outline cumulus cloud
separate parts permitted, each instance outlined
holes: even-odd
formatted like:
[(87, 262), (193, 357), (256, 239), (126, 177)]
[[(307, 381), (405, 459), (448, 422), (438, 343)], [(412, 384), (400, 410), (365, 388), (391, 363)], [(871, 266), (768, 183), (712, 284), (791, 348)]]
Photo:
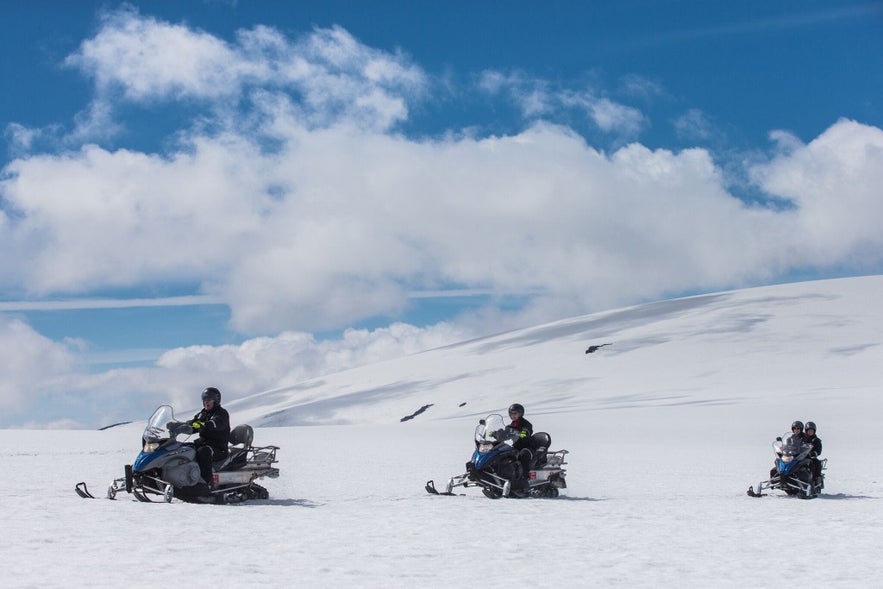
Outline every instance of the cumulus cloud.
[(865, 270), (875, 268), (883, 259), (883, 235), (879, 230), (883, 214), (883, 130), (848, 120), (841, 120), (808, 144), (801, 147), (793, 136), (777, 135), (780, 145), (787, 145), (787, 150), (767, 164), (757, 166), (752, 171), (754, 178), (766, 192), (790, 200), (795, 207), (786, 214), (790, 219), (791, 240), (794, 256), (789, 262), (795, 266), (812, 267), (831, 267), (848, 263)]
[[(409, 291), (450, 287), (541, 293), (532, 303), (554, 312), (589, 310), (685, 290), (730, 286), (774, 276), (796, 265), (877, 262), (867, 245), (869, 231), (849, 229), (849, 219), (873, 219), (879, 153), (875, 149), (876, 128), (841, 120), (809, 146), (782, 153), (750, 173), (762, 190), (795, 204), (797, 213), (749, 207), (728, 192), (726, 182), (708, 150), (651, 150), (636, 142), (605, 154), (567, 127), (538, 120), (516, 135), (483, 137), (452, 135), (437, 139), (413, 138), (389, 131), (389, 121), (407, 115), (396, 107), (426, 82), (423, 73), (401, 56), (366, 48), (342, 29), (317, 30), (293, 42), (266, 26), (241, 32), (231, 45), (202, 32), (124, 11), (107, 20), (96, 37), (83, 43), (73, 62), (107, 85), (118, 84), (132, 101), (161, 96), (172, 101), (180, 92), (207, 99), (252, 85), (248, 110), (210, 131), (198, 125), (180, 130), (178, 149), (159, 155), (86, 143), (77, 150), (21, 157), (7, 165), (0, 189), (10, 211), (0, 224), (8, 269), (0, 282), (44, 296), (163, 283), (200, 284), (203, 293), (229, 303), (235, 328), (244, 333), (337, 329), (378, 314), (393, 317), (407, 307)], [(637, 110), (585, 93), (551, 91), (519, 74), (485, 73), (481, 82), (490, 93), (529, 88), (537, 91), (532, 112), (578, 107), (591, 114), (601, 129), (637, 132), (643, 119)], [(139, 42), (161, 50), (155, 38), (179, 37), (169, 47), (193, 47), (194, 59), (229, 62), (227, 90), (209, 90), (220, 83), (206, 64), (207, 82), (162, 74), (168, 60), (154, 54), (136, 64)], [(698, 111), (689, 118), (694, 131), (706, 123)], [(124, 57), (115, 61), (107, 57), (120, 44)]]
[(426, 92), (427, 80), (422, 70), (401, 53), (392, 54), (364, 46), (341, 27), (317, 30), (293, 42), (273, 28), (262, 26), (237, 32), (235, 41), (227, 42), (207, 32), (141, 15), (131, 6), (104, 14), (100, 30), (96, 36), (83, 42), (77, 51), (66, 59), (65, 64), (82, 72), (95, 81), (95, 98), (93, 103), (81, 117), (73, 136), (86, 138), (90, 132), (108, 132), (106, 115), (119, 100), (139, 104), (195, 101), (210, 105), (218, 111), (225, 111), (250, 98), (248, 94), (256, 89), (294, 93), (298, 96), (302, 111), (313, 124), (324, 125), (342, 118), (379, 130), (386, 129), (407, 118), (409, 100), (418, 98)]
[(132, 7), (105, 14), (100, 31), (94, 38), (84, 41), (78, 51), (66, 60), (67, 65), (78, 68), (92, 77), (100, 93), (120, 90), (126, 100), (141, 101), (189, 96), (198, 97), (211, 97), (235, 95), (239, 90), (237, 82), (243, 73), (244, 65), (230, 46), (213, 35), (184, 26), (161, 22), (151, 17), (141, 17)]
[[(276, 336), (249, 339), (238, 345), (216, 346), (193, 346), (168, 350), (152, 367), (111, 370), (96, 374), (87, 373), (76, 361), (76, 353), (83, 342), (71, 342), (65, 347), (41, 336), (20, 320), (0, 314), (0, 351), (8, 361), (0, 369), (0, 426), (55, 428), (97, 427), (144, 417), (160, 404), (169, 403), (181, 412), (199, 406), (199, 393), (205, 386), (218, 386), (226, 402), (267, 390), (291, 385), (312, 378), (358, 366), (416, 353), (465, 339), (470, 333), (447, 322), (423, 329), (400, 323), (373, 330), (348, 329), (339, 338), (318, 340), (311, 333), (285, 332)], [(40, 418), (17, 422), (16, 416), (35, 412)]]
[(0, 366), (0, 410), (7, 414), (18, 414), (42, 385), (57, 388), (59, 376), (70, 372), (75, 366), (75, 357), (72, 350), (65, 346), (52, 341), (38, 333), (20, 319), (0, 314), (0, 350), (3, 354), (4, 361)]

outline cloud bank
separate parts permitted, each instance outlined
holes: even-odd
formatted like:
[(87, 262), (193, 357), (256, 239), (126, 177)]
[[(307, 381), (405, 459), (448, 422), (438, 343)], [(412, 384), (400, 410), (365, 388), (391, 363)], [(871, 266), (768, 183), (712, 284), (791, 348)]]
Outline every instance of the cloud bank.
[[(598, 89), (557, 88), (521, 74), (481, 73), (472, 91), (516, 103), (524, 117), (524, 128), (510, 135), (482, 135), (460, 128), (434, 137), (407, 135), (403, 126), (445, 86), (404, 54), (367, 47), (341, 28), (318, 29), (293, 39), (268, 26), (242, 30), (230, 41), (189, 26), (160, 21), (129, 8), (105, 14), (94, 37), (86, 40), (64, 63), (93, 82), (93, 99), (70, 125), (34, 130), (12, 122), (5, 133), (22, 155), (5, 165), (0, 180), (0, 289), (11, 297), (64, 297), (162, 285), (199, 285), (197, 294), (228, 304), (234, 329), (253, 338), (240, 347), (172, 350), (153, 369), (82, 376), (80, 390), (186, 390), (172, 380), (185, 379), (191, 391), (218, 369), (238, 388), (270, 387), (377, 357), (372, 347), (410, 351), (495, 325), (499, 329), (690, 291), (729, 288), (772, 280), (796, 271), (842, 269), (879, 272), (883, 258), (883, 192), (883, 129), (841, 119), (808, 143), (775, 131), (770, 154), (743, 169), (761, 198), (748, 203), (732, 191), (713, 153), (701, 147), (676, 151), (647, 148), (636, 140), (650, 120), (638, 108), (614, 101)], [(344, 337), (331, 352), (304, 333), (342, 328), (373, 317), (398, 318), (410, 303), (409, 292), (471, 288), (492, 293), (531, 293), (514, 317), (491, 307), (453, 327), (445, 325), (403, 336), (380, 330), (360, 336), (361, 351)], [(191, 113), (159, 152), (122, 144), (126, 122), (121, 112), (166, 108)], [(68, 347), (45, 341), (18, 320), (0, 322), (3, 350), (23, 338), (52, 358), (43, 389), (63, 395), (52, 374), (62, 375), (74, 364)], [(578, 111), (618, 147), (608, 151), (591, 145), (555, 114)], [(12, 373), (0, 393), (4, 406), (22, 401), (27, 379)], [(708, 121), (697, 110), (674, 122), (681, 132), (701, 138)]]

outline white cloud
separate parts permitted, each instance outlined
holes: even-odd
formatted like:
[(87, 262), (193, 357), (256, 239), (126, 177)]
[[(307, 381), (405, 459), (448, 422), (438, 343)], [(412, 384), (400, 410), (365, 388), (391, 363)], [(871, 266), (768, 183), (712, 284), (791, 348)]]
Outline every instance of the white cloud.
[(33, 398), (41, 386), (58, 387), (58, 377), (69, 372), (75, 366), (75, 358), (69, 349), (42, 336), (20, 319), (0, 314), (0, 352), (4, 359), (0, 366), (0, 410), (7, 414), (19, 414)]
[(605, 98), (590, 97), (585, 103), (585, 108), (599, 128), (606, 132), (617, 132), (629, 136), (636, 136), (644, 123), (644, 117), (638, 109), (620, 104)]
[(29, 128), (17, 123), (9, 123), (6, 128), (4, 134), (8, 142), (11, 151), (16, 154), (29, 151), (34, 143), (44, 131)]
[[(473, 334), (447, 323), (421, 328), (399, 323), (373, 330), (346, 330), (339, 338), (319, 341), (309, 334), (301, 332), (283, 332), (277, 336), (250, 339), (239, 345), (186, 347), (166, 351), (150, 368), (116, 369), (97, 374), (85, 373), (75, 359), (84, 351), (83, 342), (73, 341), (65, 345), (55, 343), (39, 335), (23, 321), (0, 314), (0, 353), (7, 360), (0, 369), (0, 428), (15, 424), (24, 427), (97, 427), (137, 417), (162, 403), (171, 403), (180, 409), (199, 406), (199, 393), (206, 385), (218, 386), (227, 401), (354, 367), (399, 357), (463, 340)], [(20, 415), (35, 415), (22, 426), (15, 418)]]
[(753, 171), (755, 180), (769, 193), (791, 200), (796, 207), (788, 216), (793, 218), (791, 244), (794, 254), (791, 264), (809, 267), (821, 267), (852, 264), (860, 268), (872, 269), (883, 260), (883, 233), (879, 230), (883, 214), (883, 130), (848, 120), (841, 120), (805, 146), (799, 147), (794, 137), (778, 134), (779, 142), (788, 137), (787, 150), (768, 164), (756, 167)]
[(225, 113), (247, 97), (248, 89), (261, 88), (294, 93), (302, 97), (303, 113), (313, 124), (322, 125), (345, 118), (352, 122), (383, 131), (407, 117), (409, 99), (418, 100), (426, 91), (426, 75), (402, 53), (391, 54), (362, 45), (343, 28), (319, 29), (293, 42), (274, 29), (264, 26), (238, 32), (235, 43), (228, 43), (208, 33), (142, 16), (133, 7), (105, 13), (100, 31), (96, 36), (83, 42), (77, 52), (67, 58), (66, 65), (80, 70), (95, 80), (96, 98), (73, 135), (87, 138), (90, 131), (108, 132), (106, 115), (118, 99), (140, 103), (198, 99)]
[(628, 96), (641, 99), (645, 101), (649, 101), (657, 97), (663, 96), (667, 96), (667, 92), (659, 81), (642, 76), (633, 74), (623, 76), (619, 81), (619, 88), (622, 93)]
[(230, 390), (232, 398), (277, 387), (295, 384), (304, 380), (362, 365), (373, 363), (423, 351), (458, 341), (469, 334), (447, 323), (424, 329), (405, 324), (397, 323), (374, 331), (347, 329), (339, 339), (317, 341), (312, 335), (302, 332), (285, 332), (277, 336), (250, 339), (239, 345), (219, 346), (196, 346), (172, 350), (163, 355), (157, 362), (158, 367), (170, 372), (190, 375), (199, 382), (222, 380)]
[(716, 133), (714, 126), (709, 117), (702, 111), (698, 109), (691, 109), (682, 115), (676, 118), (673, 122), (674, 129), (678, 136), (684, 139), (692, 141), (706, 141), (713, 137)]
[(247, 239), (260, 229), (260, 218), (273, 203), (263, 190), (261, 158), (241, 139), (217, 138), (209, 142), (198, 141), (192, 153), (178, 153), (171, 159), (123, 150), (110, 152), (89, 144), (80, 151), (59, 156), (38, 156), (14, 161), (5, 169), (11, 178), (1, 184), (4, 198), (23, 215), (10, 225), (6, 242), (23, 248), (19, 253), (33, 254), (29, 259), (9, 262), (31, 292), (44, 294), (54, 292), (85, 292), (96, 287), (133, 285), (156, 280), (182, 280), (195, 275), (209, 280), (227, 267), (228, 248), (247, 249)]
[(799, 210), (779, 212), (747, 207), (730, 194), (709, 153), (699, 148), (676, 153), (632, 144), (606, 156), (566, 128), (540, 124), (514, 136), (479, 139), (462, 137), (423, 142), (354, 127), (306, 128), (294, 110), (266, 111), (282, 147), (269, 155), (241, 135), (193, 136), (192, 151), (161, 157), (89, 146), (76, 153), (16, 160), (8, 167), (2, 193), (22, 215), (0, 224), (9, 271), (0, 280), (43, 294), (88, 291), (105, 287), (200, 281), (205, 293), (229, 302), (235, 327), (246, 333), (270, 333), (286, 329), (334, 329), (376, 315), (393, 316), (407, 306), (408, 291), (453, 286), (510, 292), (543, 292), (538, 302), (551, 313), (596, 309), (691, 289), (723, 287), (769, 278), (796, 266), (878, 263), (873, 219), (879, 218), (878, 169), (883, 169), (875, 141), (881, 130), (851, 122), (839, 122), (806, 148), (757, 168), (754, 176), (766, 192), (792, 201)]
[(643, 127), (646, 121), (639, 109), (618, 103), (608, 98), (598, 96), (591, 90), (576, 90), (568, 88), (555, 88), (545, 80), (530, 77), (519, 71), (505, 73), (493, 70), (485, 70), (479, 77), (477, 85), (482, 91), (492, 95), (503, 94), (510, 99), (527, 119), (539, 119), (563, 111), (574, 110), (591, 120), (601, 131), (630, 138), (636, 137)]
[(130, 7), (104, 14), (101, 30), (96, 36), (83, 42), (79, 50), (65, 61), (67, 65), (78, 68), (93, 77), (100, 93), (120, 89), (127, 100), (141, 101), (189, 96), (204, 98), (235, 95), (239, 89), (237, 83), (244, 65), (231, 47), (213, 35), (184, 26), (161, 22), (151, 17), (143, 17)]

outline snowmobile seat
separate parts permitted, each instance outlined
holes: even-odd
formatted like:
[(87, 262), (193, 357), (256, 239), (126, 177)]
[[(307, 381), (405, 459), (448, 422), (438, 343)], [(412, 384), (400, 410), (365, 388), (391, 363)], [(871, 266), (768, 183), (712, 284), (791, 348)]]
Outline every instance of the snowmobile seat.
[(244, 424), (234, 427), (229, 436), (229, 449), (228, 456), (223, 459), (220, 464), (216, 463), (217, 470), (232, 470), (240, 468), (246, 464), (248, 451), (253, 441), (253, 428), (249, 425)]
[(241, 445), (247, 448), (252, 445), (253, 437), (253, 428), (249, 425), (243, 424), (235, 427), (231, 432), (229, 438), (229, 444), (233, 446)]
[(533, 461), (532, 466), (537, 467), (541, 466), (546, 463), (547, 455), (548, 450), (551, 444), (551, 438), (549, 434), (545, 432), (537, 432), (532, 435), (530, 441), (530, 445), (533, 455)]

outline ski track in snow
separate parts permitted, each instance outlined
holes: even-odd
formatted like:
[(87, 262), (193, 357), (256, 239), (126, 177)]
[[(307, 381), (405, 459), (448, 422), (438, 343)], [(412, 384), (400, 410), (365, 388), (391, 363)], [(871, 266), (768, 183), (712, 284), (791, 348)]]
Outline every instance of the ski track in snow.
[[(225, 586), (441, 587), (511, 583), (519, 577), (536, 586), (659, 587), (765, 587), (787, 582), (818, 587), (868, 587), (879, 583), (883, 522), (879, 427), (883, 306), (878, 297), (883, 280), (876, 278), (791, 285), (685, 302), (651, 305), (554, 324), (329, 377), (314, 387), (303, 387), (329, 420), (366, 416), (362, 425), (256, 427), (254, 443), (279, 445), (281, 478), (264, 481), (272, 499), (239, 505), (141, 504), (122, 493), (117, 501), (79, 499), (72, 490), (83, 479), (97, 497), (137, 454), (143, 421), (99, 431), (0, 431), (0, 525), (6, 540), (0, 553), (3, 587), (151, 587), (168, 584), (218, 582)], [(470, 454), (476, 415), (502, 410), (511, 401), (523, 402), (536, 429), (550, 432), (554, 449), (568, 448), (568, 489), (555, 500), (488, 500), (473, 488), (460, 497), (433, 497), (422, 490), (429, 478), (441, 489), (449, 476), (461, 473)], [(744, 492), (763, 478), (772, 464), (771, 442), (794, 419), (816, 419), (829, 461), (824, 495), (808, 502), (777, 493), (754, 500)], [(299, 406), (277, 392), (263, 410), (257, 398), (229, 407), (234, 424), (268, 415), (310, 421), (310, 404)], [(424, 394), (386, 398), (375, 391), (440, 364), (438, 354), (445, 358), (439, 373), (462, 375)], [(348, 382), (353, 400), (360, 386), (372, 389), (371, 401), (351, 408), (333, 395)], [(534, 380), (513, 389), (514, 369), (529, 362)], [(587, 343), (613, 341), (612, 346), (584, 356)], [(429, 402), (435, 405), (409, 422), (398, 421)], [(561, 358), (561, 334), (573, 348), (573, 358)]]

